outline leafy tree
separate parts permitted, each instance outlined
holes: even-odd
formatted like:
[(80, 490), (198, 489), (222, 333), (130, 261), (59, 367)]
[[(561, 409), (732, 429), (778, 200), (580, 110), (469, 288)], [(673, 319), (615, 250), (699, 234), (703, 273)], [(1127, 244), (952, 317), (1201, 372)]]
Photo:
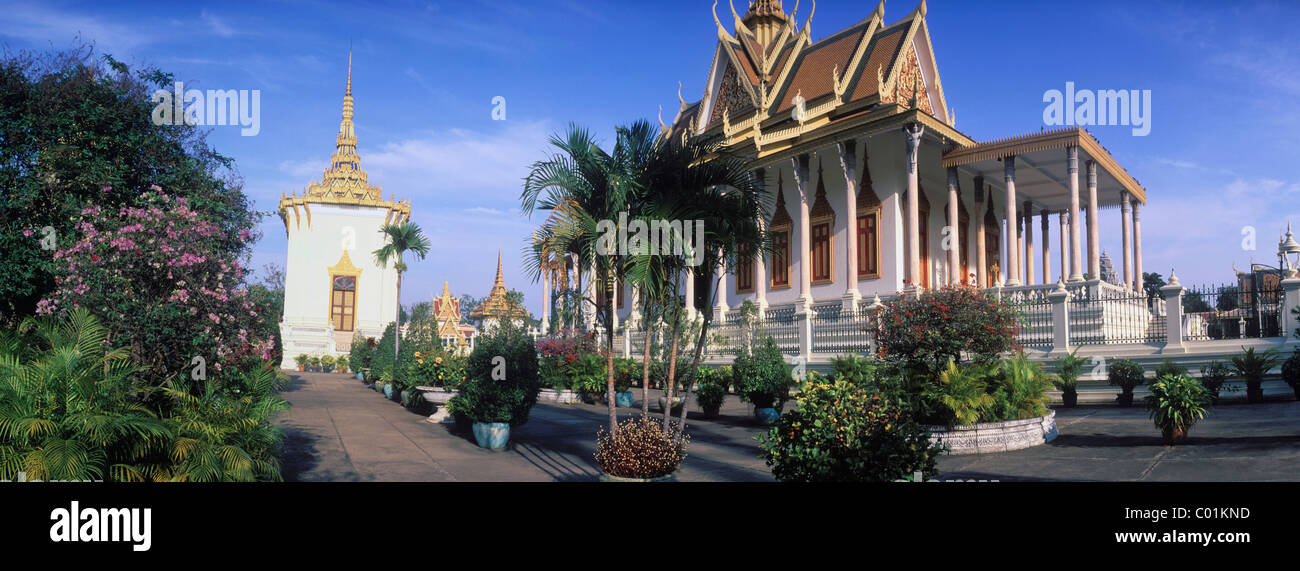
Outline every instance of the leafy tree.
[(82, 209), (95, 205), (109, 211), (142, 205), (153, 185), (161, 186), (178, 198), (186, 198), (194, 213), (215, 226), (210, 249), (226, 253), (242, 253), (262, 214), (252, 211), (230, 160), (207, 145), (203, 129), (187, 125), (155, 125), (151, 118), (153, 89), (173, 89), (173, 76), (150, 67), (134, 70), (105, 54), (95, 62), (88, 44), (62, 52), (6, 54), (0, 61), (0, 191), (0, 322), (14, 323), (35, 311), (37, 302), (55, 290), (56, 262), (40, 243), (50, 236), (58, 249), (78, 240), (82, 232), (76, 228)]
[[(382, 267), (386, 267), (390, 261), (394, 261), (394, 267), (397, 272), (397, 299), (398, 313), (395, 317), (395, 323), (402, 323), (401, 310), (401, 289), (402, 277), (407, 268), (402, 256), (409, 252), (419, 259), (424, 259), (432, 245), (418, 225), (408, 221), (399, 223), (387, 223), (380, 230), (385, 239), (385, 245), (373, 252), (377, 264)], [(396, 354), (400, 356), (400, 329), (394, 336), (394, 349)]]
[(1161, 299), (1160, 288), (1167, 285), (1165, 281), (1159, 273), (1151, 272), (1143, 272), (1143, 287), (1149, 300)]

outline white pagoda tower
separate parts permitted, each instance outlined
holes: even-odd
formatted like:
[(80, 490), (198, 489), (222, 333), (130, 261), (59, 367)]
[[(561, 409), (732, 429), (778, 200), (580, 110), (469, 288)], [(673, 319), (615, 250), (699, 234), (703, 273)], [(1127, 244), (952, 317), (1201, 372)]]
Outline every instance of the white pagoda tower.
[(379, 337), (396, 316), (397, 272), (391, 267), (378, 267), (371, 253), (385, 245), (380, 230), (385, 223), (406, 221), (410, 216), (410, 201), (382, 200), (380, 186), (368, 184), (366, 171), (361, 170), (353, 121), (353, 98), (351, 92), (351, 56), (349, 52), (348, 76), (341, 123), (332, 159), (320, 182), (312, 182), (301, 197), (296, 193), (283, 195), (278, 207), (288, 235), (284, 312), (280, 325), (284, 355), (281, 368), (295, 369), (294, 358), (299, 354), (335, 356), (348, 353), (355, 335)]

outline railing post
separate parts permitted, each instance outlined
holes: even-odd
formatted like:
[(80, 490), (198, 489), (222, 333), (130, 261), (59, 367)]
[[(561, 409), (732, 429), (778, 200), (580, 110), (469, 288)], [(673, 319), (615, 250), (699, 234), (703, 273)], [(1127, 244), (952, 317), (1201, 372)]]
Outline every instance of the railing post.
[(1052, 353), (1068, 352), (1070, 335), (1069, 328), (1069, 314), (1068, 303), (1072, 296), (1066, 289), (1063, 280), (1058, 281), (1057, 288), (1048, 294), (1048, 298), (1052, 305), (1053, 323), (1053, 342)]
[(1160, 288), (1165, 304), (1166, 333), (1167, 341), (1161, 353), (1187, 353), (1184, 345), (1183, 314), (1181, 299), (1184, 289), (1181, 285), (1175, 273), (1171, 270), (1169, 284)]
[(809, 362), (812, 352), (812, 323), (811, 318), (815, 315), (815, 311), (810, 305), (804, 304), (796, 304), (795, 319), (798, 328), (799, 342), (799, 353), (805, 364)]
[(879, 354), (878, 339), (877, 341), (876, 333), (879, 317), (879, 313), (883, 305), (878, 293), (875, 293), (869, 308), (869, 317), (867, 322), (870, 329), (868, 345), (870, 354), (873, 358)]
[(1282, 329), (1281, 333), (1285, 343), (1291, 344), (1300, 343), (1300, 336), (1296, 335), (1296, 330), (1300, 325), (1300, 321), (1291, 313), (1292, 309), (1300, 306), (1300, 278), (1293, 275), (1282, 280), (1283, 296), (1282, 305), (1279, 309), (1279, 322)]

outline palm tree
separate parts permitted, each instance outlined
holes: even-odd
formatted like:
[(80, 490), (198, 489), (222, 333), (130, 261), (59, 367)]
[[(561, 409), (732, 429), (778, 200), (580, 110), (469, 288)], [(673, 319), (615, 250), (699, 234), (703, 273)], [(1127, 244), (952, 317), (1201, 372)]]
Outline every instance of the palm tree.
[(395, 347), (394, 364), (400, 357), (400, 324), (402, 275), (408, 269), (402, 257), (409, 251), (419, 259), (424, 259), (432, 245), (417, 224), (405, 221), (400, 223), (387, 223), (379, 230), (385, 237), (385, 246), (373, 252), (376, 262), (382, 267), (386, 267), (390, 260), (395, 260), (394, 268), (397, 272), (397, 315), (395, 315), (395, 328), (394, 343)]
[(0, 479), (13, 479), (21, 471), (31, 480), (69, 480), (128, 479), (142, 458), (167, 446), (172, 434), (153, 413), (130, 396), (130, 379), (142, 370), (130, 362), (128, 348), (104, 349), (108, 331), (86, 308), (77, 308), (62, 317), (28, 318), (20, 325), (18, 335), (5, 334), (6, 342), (0, 344)]
[[(611, 153), (601, 149), (586, 129), (571, 124), (565, 136), (553, 135), (550, 142), (558, 151), (545, 160), (533, 163), (521, 196), (522, 210), (530, 216), (535, 209), (547, 210), (551, 213), (539, 229), (532, 256), (527, 259), (528, 269), (535, 280), (542, 277), (546, 253), (574, 254), (577, 260), (580, 289), (582, 268), (594, 268), (592, 279), (596, 291), (604, 291), (612, 287), (624, 273), (625, 256), (600, 239), (598, 222), (617, 220), (619, 213), (627, 211), (628, 199), (639, 191), (638, 184), (644, 179), (642, 173), (658, 135), (644, 120), (628, 127), (618, 127), (616, 141)], [(606, 296), (599, 315), (603, 314), (606, 331), (606, 357), (607, 397), (611, 433), (618, 429), (615, 405), (613, 363), (613, 308), (611, 296)], [(595, 306), (596, 299), (582, 301), (584, 306), (589, 301)]]
[[(765, 219), (768, 200), (752, 176), (744, 159), (727, 152), (720, 140), (688, 137), (680, 139), (665, 137), (659, 141), (646, 172), (647, 180), (642, 186), (645, 190), (637, 206), (643, 212), (669, 216), (675, 219), (703, 221), (704, 234), (695, 245), (694, 272), (705, 274), (703, 297), (711, 308), (719, 285), (715, 276), (720, 268), (748, 261), (770, 249), (767, 237), (760, 220)], [(706, 307), (686, 378), (690, 378), (702, 359), (713, 314)], [(662, 272), (648, 272), (643, 276), (653, 279), (667, 278), (670, 287), (659, 286), (658, 290), (670, 289), (676, 297), (676, 284), (687, 267), (687, 259), (673, 263), (664, 263)], [(673, 395), (680, 322), (673, 320), (673, 345), (669, 355), (668, 399), (670, 403)], [(687, 407), (683, 406), (677, 436), (683, 439)], [(653, 291), (655, 286), (642, 280), (639, 285)]]

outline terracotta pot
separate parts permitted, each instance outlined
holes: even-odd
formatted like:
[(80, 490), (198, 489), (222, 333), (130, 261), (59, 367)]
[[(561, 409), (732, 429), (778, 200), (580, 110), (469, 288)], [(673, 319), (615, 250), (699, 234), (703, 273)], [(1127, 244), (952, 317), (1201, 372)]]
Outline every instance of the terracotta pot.
[(1175, 445), (1183, 443), (1185, 441), (1187, 434), (1187, 429), (1183, 427), (1171, 427), (1163, 429), (1163, 442), (1167, 445)]

